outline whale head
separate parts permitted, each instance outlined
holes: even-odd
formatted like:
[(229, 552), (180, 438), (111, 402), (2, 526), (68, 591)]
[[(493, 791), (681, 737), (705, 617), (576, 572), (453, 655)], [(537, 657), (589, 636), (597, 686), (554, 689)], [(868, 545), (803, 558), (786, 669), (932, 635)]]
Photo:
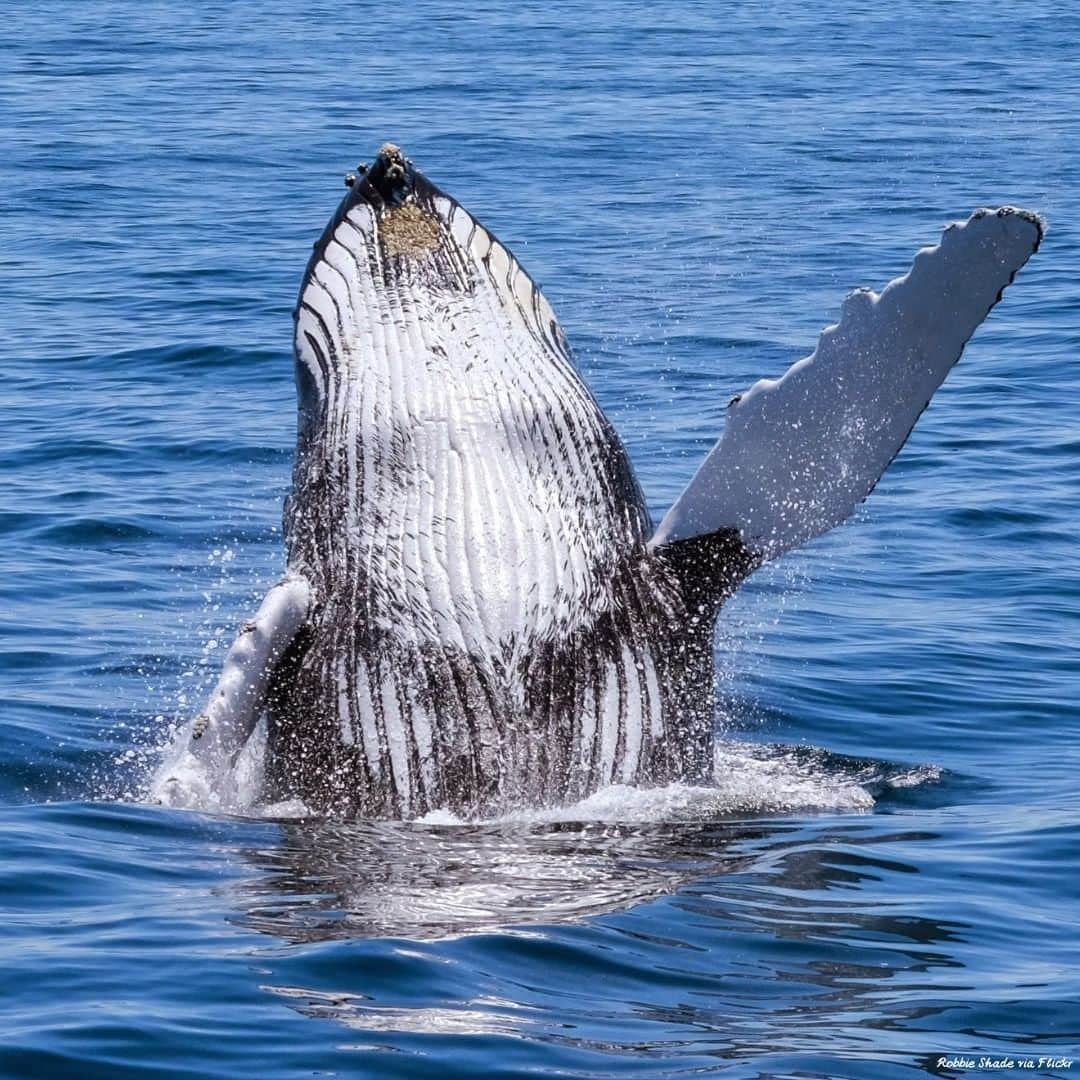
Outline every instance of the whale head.
[(303, 280), (295, 316), (295, 341), (301, 428), (317, 426), (331, 388), (359, 380), (374, 361), (410, 378), (438, 368), (445, 379), (447, 364), (457, 369), (474, 368), (477, 357), (494, 351), (483, 344), (484, 337), (507, 344), (527, 363), (542, 367), (550, 361), (561, 367), (571, 363), (565, 337), (544, 295), (510, 252), (467, 211), (420, 172), (397, 145), (385, 143), (371, 164), (346, 177), (347, 193), (315, 246)]

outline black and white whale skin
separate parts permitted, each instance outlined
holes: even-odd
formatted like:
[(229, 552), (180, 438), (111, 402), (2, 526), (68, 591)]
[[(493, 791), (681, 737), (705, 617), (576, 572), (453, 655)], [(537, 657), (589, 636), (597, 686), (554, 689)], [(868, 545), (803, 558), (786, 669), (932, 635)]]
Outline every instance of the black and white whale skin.
[[(814, 352), (776, 381), (763, 380), (729, 404), (723, 436), (655, 531), (625, 449), (577, 372), (552, 308), (512, 253), (389, 143), (351, 188), (318, 241), (304, 276), (295, 319), (298, 443), (285, 520), (289, 570), (233, 645), (204, 713), (190, 725), (186, 751), (210, 787), (221, 781), (262, 716), (268, 722), (263, 799), (300, 799), (314, 814), (405, 818), (440, 807), (467, 814), (576, 799), (612, 782), (640, 785), (709, 781), (714, 713), (713, 630), (722, 602), (754, 568), (838, 524), (868, 495), (976, 329), (1043, 238), (1041, 221), (1029, 211), (981, 209), (917, 255), (912, 270), (880, 293), (854, 291)], [(164, 779), (158, 790), (165, 801), (184, 802), (181, 786)]]

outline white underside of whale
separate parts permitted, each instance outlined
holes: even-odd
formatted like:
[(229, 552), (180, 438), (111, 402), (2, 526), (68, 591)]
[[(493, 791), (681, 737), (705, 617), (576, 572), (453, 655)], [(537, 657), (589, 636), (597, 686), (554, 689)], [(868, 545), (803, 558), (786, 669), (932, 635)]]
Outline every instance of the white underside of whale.
[[(407, 621), (388, 607), (371, 613), (379, 626), (415, 643), (439, 642), (482, 654), (540, 637), (606, 603), (606, 582), (625, 545), (615, 542), (622, 528), (583, 448), (602, 439), (601, 415), (565, 355), (553, 311), (516, 260), (460, 207), (441, 199), (440, 209), (468, 260), (461, 269), (473, 279), (470, 291), (440, 294), (397, 286), (374, 290), (381, 268), (358, 270), (356, 263), (381, 248), (364, 243), (377, 226), (372, 208), (358, 203), (338, 226), (301, 297), (296, 336), (298, 355), (326, 394), (329, 436), (336, 441), (351, 498), (338, 538), (341, 547), (375, 573), (380, 563), (399, 579), (399, 595), (416, 598)], [(314, 349), (342, 356), (347, 377), (325, 377)], [(609, 536), (607, 566), (595, 558)], [(346, 551), (325, 552), (327, 557), (344, 560)]]

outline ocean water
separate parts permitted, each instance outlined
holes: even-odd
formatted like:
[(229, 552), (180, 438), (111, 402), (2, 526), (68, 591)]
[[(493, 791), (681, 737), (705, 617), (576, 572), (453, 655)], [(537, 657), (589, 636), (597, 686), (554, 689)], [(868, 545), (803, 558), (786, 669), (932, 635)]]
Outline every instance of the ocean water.
[[(940, 1059), (1008, 1059), (1030, 1075), (1067, 1075), (1080, 1049), (1080, 619), (1080, 44), (1080, 18), (1069, 4), (746, 5), (589, 3), (365, 6), (42, 2), (6, 7), (0, 34), (0, 470), (0, 1077), (51, 1077), (895, 1077), (976, 1072)], [(625, 438), (657, 520), (718, 434), (728, 397), (808, 353), (851, 286), (883, 286), (951, 219), (1010, 202), (1046, 215), (1047, 240), (984, 326), (866, 507), (852, 522), (753, 578), (721, 616), (717, 789), (607, 790), (584, 803), (486, 822), (340, 823), (174, 811), (147, 803), (146, 781), (172, 726), (197, 710), (233, 634), (283, 567), (280, 515), (295, 434), (289, 317), (308, 250), (343, 192), (341, 176), (390, 138), (515, 249), (555, 305), (589, 382)]]

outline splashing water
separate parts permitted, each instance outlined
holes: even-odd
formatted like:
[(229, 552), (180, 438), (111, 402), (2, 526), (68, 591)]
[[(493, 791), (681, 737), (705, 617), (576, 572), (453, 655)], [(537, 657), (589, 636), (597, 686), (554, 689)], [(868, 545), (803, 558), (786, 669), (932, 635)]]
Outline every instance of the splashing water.
[[(814, 747), (742, 742), (726, 739), (715, 743), (713, 784), (696, 786), (677, 783), (655, 788), (635, 788), (620, 784), (610, 785), (577, 802), (557, 807), (524, 807), (488, 818), (463, 818), (447, 810), (435, 809), (414, 820), (421, 824), (448, 825), (486, 823), (546, 824), (589, 821), (634, 823), (707, 820), (736, 815), (777, 814), (798, 811), (870, 811), (881, 791), (913, 786), (937, 780), (941, 771), (931, 764), (914, 767), (845, 758)], [(265, 723), (261, 723), (231, 768), (224, 768), (211, 776), (186, 748), (187, 730), (177, 731), (147, 781), (139, 800), (213, 813), (224, 813), (280, 819), (298, 819), (314, 816), (300, 800), (267, 804), (259, 798), (266, 750)]]

